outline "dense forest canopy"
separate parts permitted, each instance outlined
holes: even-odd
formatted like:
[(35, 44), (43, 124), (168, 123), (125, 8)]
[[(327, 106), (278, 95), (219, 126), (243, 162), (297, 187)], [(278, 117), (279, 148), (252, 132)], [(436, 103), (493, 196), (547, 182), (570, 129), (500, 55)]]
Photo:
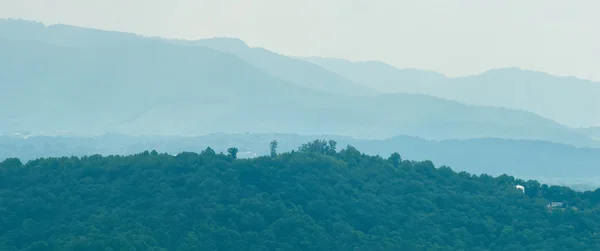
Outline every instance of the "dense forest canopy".
[(404, 159), (419, 160), (429, 160), (439, 165), (451, 166), (455, 171), (464, 171), (475, 174), (485, 173), (494, 176), (505, 174), (524, 179), (534, 179), (546, 184), (563, 185), (579, 191), (594, 190), (600, 186), (600, 149), (575, 147), (551, 142), (501, 139), (480, 139), (435, 141), (406, 136), (400, 136), (382, 140), (363, 139), (331, 135), (307, 135), (268, 133), (264, 134), (246, 133), (229, 134), (225, 133), (215, 133), (198, 137), (166, 136), (149, 136), (139, 137), (117, 134), (108, 134), (95, 138), (83, 137), (26, 136), (0, 136), (0, 161), (10, 157), (17, 157), (23, 162), (40, 158), (67, 156), (104, 155), (131, 155), (150, 149), (163, 153), (176, 154), (205, 148), (209, 146), (218, 152), (226, 152), (229, 147), (234, 146), (239, 149), (237, 158), (246, 158), (273, 154), (269, 146), (273, 140), (277, 141), (279, 151), (286, 152), (297, 149), (299, 145), (317, 138), (326, 138), (334, 140), (341, 146), (351, 145), (370, 155), (388, 156), (394, 152), (401, 152)]
[[(395, 153), (387, 157), (366, 155), (350, 145), (340, 150), (335, 141), (316, 140), (303, 145), (298, 150), (284, 153), (278, 152), (276, 140), (269, 145), (272, 155), (251, 159), (236, 159), (237, 148), (231, 147), (227, 153), (218, 153), (210, 147), (199, 153), (185, 152), (175, 155), (163, 154), (153, 151), (127, 156), (100, 156), (45, 158), (22, 163), (19, 159), (6, 159), (0, 165), (0, 250), (103, 250), (406, 250), (597, 250), (600, 240), (598, 233), (600, 226), (600, 191), (577, 192), (565, 187), (543, 185), (535, 181), (523, 181), (507, 175), (496, 177), (454, 171), (448, 167), (435, 168), (431, 161), (418, 162), (403, 160), (401, 154)], [(515, 189), (516, 185), (524, 186), (525, 192)]]

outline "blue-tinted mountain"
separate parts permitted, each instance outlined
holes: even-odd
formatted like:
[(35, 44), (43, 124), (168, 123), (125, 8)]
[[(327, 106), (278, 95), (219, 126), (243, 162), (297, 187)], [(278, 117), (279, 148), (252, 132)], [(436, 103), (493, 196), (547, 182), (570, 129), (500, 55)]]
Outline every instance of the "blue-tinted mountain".
[(589, 127), (587, 128), (580, 128), (579, 131), (581, 133), (587, 135), (596, 140), (599, 140), (600, 142), (600, 127)]
[(399, 69), (381, 62), (353, 62), (345, 60), (322, 58), (304, 58), (309, 62), (313, 63), (346, 77), (351, 80), (385, 93), (404, 92), (426, 94), (471, 104), (510, 108), (529, 111), (572, 127), (591, 126), (600, 126), (600, 117), (597, 112), (600, 105), (600, 83), (572, 77), (553, 76), (545, 73), (513, 68), (493, 69), (477, 75), (454, 78), (448, 78), (438, 73), (428, 71), (409, 69)]
[(343, 59), (339, 59), (322, 57), (310, 57), (306, 58), (300, 58), (329, 70), (354, 81), (370, 87), (382, 93), (393, 93), (397, 92), (408, 93), (434, 93), (436, 89), (443, 85), (448, 78), (444, 75), (436, 72), (416, 69), (399, 69), (388, 64), (378, 61), (359, 61), (355, 62)]
[(451, 79), (446, 90), (447, 94), (439, 96), (473, 104), (489, 105), (528, 110), (567, 125), (574, 127), (600, 125), (600, 118), (598, 111), (600, 107), (600, 83), (571, 77), (554, 76), (541, 72), (530, 71), (517, 68), (493, 69), (478, 75)]
[(254, 47), (250, 47), (240, 40), (233, 38), (214, 38), (194, 41), (171, 41), (175, 43), (204, 46), (217, 50), (233, 54), (245, 60), (265, 72), (273, 76), (286, 80), (295, 84), (313, 89), (348, 95), (360, 96), (373, 95), (377, 93), (374, 89), (351, 81), (345, 77), (339, 75), (310, 63), (297, 59), (276, 53), (263, 48)]
[(192, 41), (178, 40), (171, 40), (159, 38), (146, 38), (130, 33), (106, 31), (65, 25), (52, 25), (47, 27), (40, 23), (17, 20), (0, 20), (0, 38), (24, 41), (39, 41), (56, 45), (75, 47), (104, 47), (108, 45), (127, 43), (143, 40), (154, 40), (183, 45), (189, 45), (206, 47), (233, 54), (239, 57), (272, 76), (277, 77), (295, 84), (317, 90), (357, 96), (374, 95), (376, 91), (368, 87), (351, 81), (341, 76), (307, 62), (275, 53), (262, 48), (251, 48), (241, 40), (233, 38), (218, 38)]
[[(3, 90), (0, 94), (0, 132), (9, 133), (15, 132), (93, 134), (112, 132), (141, 135), (198, 135), (216, 132), (237, 132), (321, 134), (325, 133), (370, 138), (384, 138), (399, 135), (410, 135), (433, 139), (461, 139), (489, 137), (542, 140), (594, 147), (599, 143), (578, 132), (532, 113), (508, 109), (469, 105), (425, 95), (400, 93), (371, 96), (342, 95), (300, 85), (273, 75), (237, 55), (192, 43), (184, 43), (104, 31), (88, 31), (75, 27), (73, 32), (54, 33), (52, 28), (47, 28), (50, 35), (28, 37), (5, 32), (0, 40), (0, 79)], [(229, 39), (224, 46), (237, 47)], [(285, 67), (295, 68), (295, 63)], [(92, 43), (97, 39), (105, 42)]]

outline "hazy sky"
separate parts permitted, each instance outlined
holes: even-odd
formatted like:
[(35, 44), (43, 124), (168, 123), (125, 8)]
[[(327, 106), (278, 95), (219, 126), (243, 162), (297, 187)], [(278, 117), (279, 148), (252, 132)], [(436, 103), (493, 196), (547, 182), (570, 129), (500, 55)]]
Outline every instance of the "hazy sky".
[(252, 46), (259, 46), (288, 55), (340, 57), (355, 60), (381, 60), (402, 68), (418, 68), (435, 70), (451, 76), (475, 74), (491, 68), (506, 67), (519, 67), (547, 72), (559, 75), (570, 75), (600, 81), (600, 1), (596, 0), (417, 0), (180, 0), (0, 0), (0, 18), (18, 18), (41, 21), (47, 24), (62, 23), (94, 28), (134, 32), (139, 34), (192, 39), (218, 36), (239, 37)]

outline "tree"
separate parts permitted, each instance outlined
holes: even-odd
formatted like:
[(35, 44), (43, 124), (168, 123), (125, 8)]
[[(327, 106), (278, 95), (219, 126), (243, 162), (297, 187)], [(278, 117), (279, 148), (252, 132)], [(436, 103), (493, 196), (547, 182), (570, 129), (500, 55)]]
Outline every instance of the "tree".
[(402, 160), (402, 159), (399, 153), (395, 152), (391, 154), (391, 156), (387, 159), (395, 166), (393, 167), (398, 167), (400, 164)]
[(207, 147), (204, 151), (201, 152), (202, 155), (210, 155), (208, 156), (216, 155), (216, 153), (211, 147)]
[(337, 142), (333, 140), (329, 140), (328, 142), (330, 150), (331, 151), (333, 151), (333, 153), (336, 153), (336, 150)]
[(337, 144), (337, 142), (333, 140), (325, 141), (327, 140), (318, 140), (318, 139), (313, 141), (302, 145), (299, 149), (300, 152), (309, 152), (325, 154), (329, 155), (333, 155), (337, 154), (335, 149)]
[(8, 158), (3, 161), (0, 162), (0, 167), (7, 167), (5, 168), (14, 167), (22, 167), (23, 165), (20, 159), (16, 158)]
[(271, 157), (275, 157), (277, 154), (278, 142), (276, 140), (272, 140), (274, 141), (270, 142), (270, 151)]
[(232, 147), (230, 148), (228, 148), (227, 151), (231, 157), (235, 159), (237, 158), (238, 148)]
[(358, 166), (359, 162), (362, 157), (361, 152), (354, 147), (350, 145), (347, 145), (346, 149), (342, 149), (339, 153), (338, 156), (339, 156), (344, 160), (353, 167)]

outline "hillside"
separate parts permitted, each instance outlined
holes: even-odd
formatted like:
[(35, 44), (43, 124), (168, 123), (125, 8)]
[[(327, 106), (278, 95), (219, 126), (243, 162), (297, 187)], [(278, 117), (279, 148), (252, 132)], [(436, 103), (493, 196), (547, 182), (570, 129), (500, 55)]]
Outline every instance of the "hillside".
[(47, 27), (42, 24), (28, 21), (0, 19), (0, 38), (21, 41), (35, 41), (62, 46), (92, 48), (104, 47), (112, 45), (120, 45), (124, 43), (135, 43), (150, 40), (174, 44), (206, 47), (236, 55), (261, 70), (273, 76), (295, 84), (315, 90), (326, 91), (332, 93), (357, 96), (374, 95), (376, 91), (363, 85), (355, 83), (343, 77), (304, 61), (295, 59), (260, 48), (251, 48), (239, 39), (227, 38), (220, 38), (190, 41), (143, 37), (129, 33), (98, 30), (65, 25), (52, 25)]
[(309, 57), (305, 58), (297, 57), (297, 59), (301, 59), (329, 70), (354, 81), (370, 87), (382, 93), (389, 93), (404, 92), (402, 93), (431, 94), (436, 93), (436, 89), (442, 88), (446, 80), (447, 82), (447, 77), (439, 73), (435, 72), (416, 69), (399, 69), (379, 61), (361, 61), (357, 62), (341, 59), (318, 57)]
[(194, 41), (169, 41), (171, 42), (183, 44), (208, 47), (217, 50), (233, 54), (245, 60), (265, 72), (271, 75), (290, 82), (313, 89), (346, 95), (359, 96), (374, 95), (378, 92), (368, 87), (351, 81), (346, 78), (327, 70), (304, 61), (296, 59), (267, 50), (263, 48), (250, 47), (240, 40), (231, 38), (214, 38)]
[[(0, 40), (0, 53), (7, 56), (0, 59), (2, 70), (0, 81), (6, 83), (3, 87), (0, 114), (14, 120), (13, 130), (28, 131), (52, 131), (57, 130), (79, 132), (107, 131), (114, 126), (134, 120), (143, 113), (168, 106), (195, 102), (194, 107), (184, 107), (190, 112), (205, 119), (222, 116), (240, 104), (252, 102), (256, 107), (268, 102), (283, 103), (285, 99), (272, 93), (295, 93), (306, 100), (321, 99), (329, 96), (287, 83), (263, 73), (247, 63), (232, 55), (201, 47), (194, 48), (166, 44), (150, 40), (141, 40), (134, 43), (123, 43), (102, 47), (88, 48), (64, 47), (34, 42)], [(226, 102), (232, 99), (239, 103)], [(195, 107), (204, 107), (201, 112)]]
[[(446, 167), (436, 169), (431, 162), (404, 162), (399, 155), (391, 155), (389, 159), (361, 154), (356, 148), (348, 147), (336, 153), (334, 144), (316, 140), (304, 145), (295, 152), (248, 160), (216, 154), (209, 147), (200, 154), (182, 153), (175, 156), (150, 152), (127, 156), (38, 159), (23, 165), (16, 158), (0, 162), (0, 207), (3, 224), (0, 230), (0, 249), (9, 251), (16, 250), (236, 250), (244, 246), (248, 250), (545, 250), (592, 250), (600, 244), (598, 207), (600, 191), (579, 193), (563, 187), (541, 185), (534, 181), (522, 181), (509, 176), (493, 177), (457, 173)], [(549, 202), (563, 202), (565, 206), (551, 209), (546, 207)], [(518, 183), (525, 186), (524, 194), (514, 188)]]
[(444, 97), (472, 104), (492, 105), (510, 108), (527, 110), (567, 125), (575, 127), (584, 126), (600, 126), (600, 116), (598, 116), (598, 107), (600, 107), (600, 100), (596, 97), (600, 96), (600, 83), (571, 77), (559, 77), (540, 72), (529, 71), (516, 68), (506, 68), (491, 70), (474, 76), (452, 79), (447, 93)]
[(598, 140), (600, 141), (600, 127), (591, 127), (587, 128), (581, 128), (580, 127), (579, 132), (585, 135), (587, 135), (593, 139)]
[(600, 126), (600, 117), (597, 112), (600, 102), (597, 97), (600, 96), (600, 83), (576, 78), (555, 76), (544, 73), (513, 68), (495, 69), (476, 75), (456, 78), (448, 78), (438, 73), (412, 69), (399, 69), (381, 62), (353, 62), (339, 59), (319, 58), (303, 58), (307, 61), (313, 63), (363, 85), (371, 87), (381, 92), (388, 93), (402, 92), (426, 94), (471, 104), (510, 108), (529, 111), (569, 126), (575, 127)]

